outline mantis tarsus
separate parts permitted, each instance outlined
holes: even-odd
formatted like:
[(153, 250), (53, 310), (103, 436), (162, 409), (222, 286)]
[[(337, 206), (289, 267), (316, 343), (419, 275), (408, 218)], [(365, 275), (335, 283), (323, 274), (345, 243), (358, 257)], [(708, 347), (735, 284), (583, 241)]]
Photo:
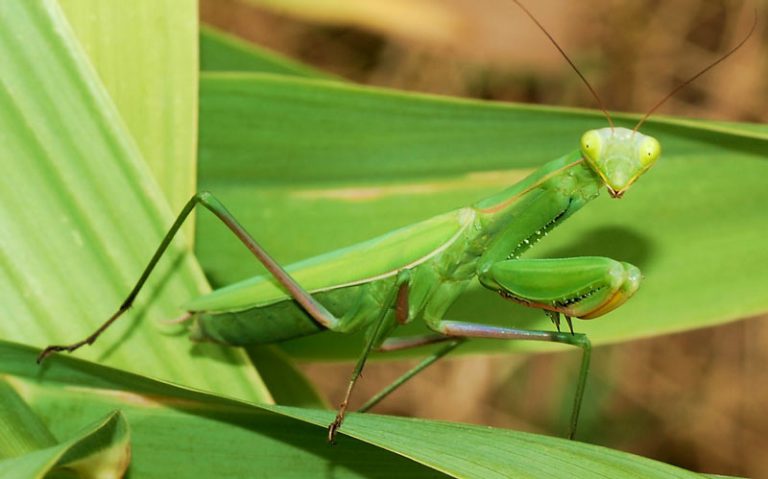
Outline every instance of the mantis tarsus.
[[(358, 244), (283, 268), (265, 251), (214, 196), (206, 192), (195, 194), (178, 216), (139, 279), (117, 312), (92, 334), (76, 344), (48, 346), (39, 356), (38, 362), (55, 351), (73, 351), (96, 340), (130, 306), (186, 218), (200, 204), (217, 216), (266, 267), (271, 275), (255, 277), (190, 301), (184, 306), (190, 314), (192, 337), (236, 346), (273, 343), (327, 330), (345, 333), (366, 330), (366, 345), (359, 358), (335, 420), (327, 430), (331, 442), (342, 424), (351, 393), (371, 350), (391, 351), (442, 342), (447, 343), (363, 406), (365, 411), (418, 372), (457, 347), (466, 338), (516, 339), (557, 342), (582, 348), (583, 354), (570, 424), (570, 437), (574, 437), (589, 366), (591, 346), (587, 336), (574, 333), (571, 318), (591, 319), (606, 314), (623, 304), (638, 288), (641, 276), (636, 266), (602, 257), (547, 259), (520, 259), (523, 253), (606, 188), (612, 197), (618, 198), (659, 159), (661, 148), (658, 141), (637, 131), (647, 118), (674, 93), (732, 54), (746, 42), (753, 30), (735, 47), (675, 89), (649, 110), (632, 130), (615, 126), (595, 91), (547, 31), (519, 1), (514, 0), (555, 45), (591, 91), (609, 121), (610, 127), (588, 131), (582, 136), (579, 149), (546, 164), (525, 179), (507, 189), (467, 207), (452, 211)], [(445, 312), (475, 277), (487, 288), (509, 300), (546, 312), (558, 331), (535, 331), (445, 319)], [(424, 321), (433, 334), (406, 338), (390, 338), (397, 326), (416, 320)], [(564, 317), (570, 332), (560, 332), (560, 316)]]

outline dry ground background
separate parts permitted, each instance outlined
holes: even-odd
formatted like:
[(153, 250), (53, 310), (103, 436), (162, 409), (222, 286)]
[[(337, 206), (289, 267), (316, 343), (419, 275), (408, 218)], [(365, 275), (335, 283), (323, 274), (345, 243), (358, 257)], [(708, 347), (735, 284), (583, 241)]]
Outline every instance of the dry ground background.
[[(409, 90), (496, 100), (594, 107), (591, 97), (548, 42), (509, 0), (345, 0), (336, 15), (322, 17), (307, 7), (285, 12), (232, 0), (200, 0), (203, 21), (352, 81)], [(641, 454), (698, 471), (753, 477), (768, 477), (768, 346), (768, 318), (754, 318), (721, 327), (596, 349), (580, 435), (583, 440)], [(768, 22), (768, 10), (763, 2), (714, 0), (603, 0), (599, 1), (529, 0), (529, 5), (573, 57), (612, 110), (643, 111), (684, 79), (736, 43), (750, 27), (754, 6), (758, 5), (761, 24)], [(578, 357), (571, 354), (530, 356), (465, 357), (435, 365), (378, 407), (377, 412), (485, 424), (562, 435)], [(761, 25), (751, 41), (733, 58), (668, 102), (661, 113), (712, 119), (768, 122), (768, 29)], [(334, 402), (343, 395), (350, 365), (314, 364), (302, 368)], [(365, 398), (413, 364), (384, 362), (369, 365), (356, 397)], [(369, 5), (373, 12), (347, 11), (343, 4)], [(747, 291), (743, 294), (767, 294), (762, 291)]]

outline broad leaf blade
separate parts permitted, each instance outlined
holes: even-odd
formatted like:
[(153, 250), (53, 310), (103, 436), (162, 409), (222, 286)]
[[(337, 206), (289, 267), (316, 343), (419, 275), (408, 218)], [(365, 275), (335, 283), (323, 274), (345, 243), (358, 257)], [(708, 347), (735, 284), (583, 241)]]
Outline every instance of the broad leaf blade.
[[(244, 74), (208, 75), (203, 77), (201, 104), (201, 187), (214, 191), (274, 255), (285, 263), (338, 248), (466, 204), (504, 188), (547, 161), (574, 149), (583, 130), (604, 125), (600, 114), (582, 110), (496, 104), (410, 94), (333, 83)], [(619, 201), (601, 197), (547, 237), (531, 254), (543, 257), (604, 255), (635, 263), (646, 275), (640, 292), (623, 307), (604, 318), (576, 323), (577, 331), (588, 332), (595, 344), (614, 342), (716, 324), (768, 311), (768, 297), (756, 293), (768, 287), (762, 265), (768, 263), (768, 252), (761, 237), (768, 225), (763, 206), (768, 200), (768, 164), (762, 155), (768, 150), (768, 130), (674, 119), (655, 119), (643, 129), (661, 140), (664, 150), (662, 161)], [(226, 233), (204, 220), (198, 229), (199, 257), (217, 285), (244, 278), (259, 271)], [(476, 287), (449, 312), (451, 318), (508, 324), (529, 328), (552, 328), (543, 314), (509, 304), (489, 292)], [(335, 335), (322, 335), (285, 344), (293, 354), (317, 357), (351, 357), (360, 350), (360, 344)], [(472, 348), (544, 347), (477, 341)], [(634, 122), (619, 115), (619, 122)], [(403, 333), (416, 332), (416, 325)]]
[(122, 414), (112, 411), (105, 418), (77, 431), (69, 440), (21, 455), (0, 460), (0, 479), (12, 479), (23, 478), (27, 479), (63, 476), (48, 476), (52, 473), (76, 473), (78, 478), (89, 479), (103, 479), (123, 477), (128, 467), (131, 454), (130, 447), (128, 426)]
[(97, 71), (126, 125), (174, 212), (179, 211), (195, 191), (196, 169), (198, 55), (196, 44), (198, 34), (197, 0), (134, 0), (130, 2), (105, 2), (97, 0), (61, 0), (61, 5), (79, 40)]
[(53, 358), (42, 375), (32, 364), (35, 352), (27, 347), (0, 342), (0, 374), (11, 374), (22, 379), (24, 397), (47, 422), (57, 435), (65, 436), (78, 429), (83, 418), (117, 409), (121, 409), (131, 426), (132, 457), (130, 477), (219, 477), (223, 478), (264, 477), (298, 478), (326, 476), (330, 470), (337, 478), (440, 477), (437, 473), (398, 455), (358, 441), (347, 441), (344, 449), (327, 446), (322, 429), (268, 410), (164, 383), (136, 375), (67, 357)]
[(0, 380), (0, 424), (4, 425), (0, 431), (0, 461), (4, 458), (19, 456), (32, 451), (54, 445), (56, 440), (40, 419), (19, 396), (6, 380)]
[[(700, 475), (652, 460), (597, 446), (559, 438), (465, 424), (358, 414), (349, 417), (344, 427), (345, 434), (401, 454), (454, 477), (500, 478), (536, 478), (583, 477), (700, 478)], [(274, 406), (274, 410), (323, 426), (334, 418), (333, 413)], [(339, 441), (342, 448), (345, 442)]]
[[(216, 473), (217, 477), (251, 477), (256, 474), (268, 475), (277, 471), (280, 477), (302, 477), (330, 470), (342, 477), (390, 477), (394, 476), (433, 477), (435, 473), (410, 462), (407, 458), (454, 477), (531, 477), (563, 478), (596, 477), (692, 478), (701, 476), (656, 461), (575, 441), (484, 427), (352, 413), (345, 424), (342, 435), (336, 448), (325, 444), (325, 426), (333, 417), (334, 412), (266, 405), (251, 405), (162, 383), (71, 358), (56, 358), (42, 377), (29, 363), (35, 352), (27, 348), (0, 342), (0, 372), (25, 378), (25, 398), (35, 409), (48, 418), (56, 434), (66, 433), (83, 413), (121, 408), (131, 424), (134, 458), (132, 473), (142, 476), (172, 474), (180, 475), (197, 470), (199, 476)], [(168, 447), (192, 452), (182, 456), (171, 454)]]
[(200, 28), (200, 71), (248, 71), (318, 78), (329, 78), (330, 76), (259, 46), (245, 41), (209, 26), (205, 26)]
[[(0, 327), (3, 337), (43, 347), (52, 342), (73, 342), (90, 333), (114, 311), (135, 282), (172, 220), (169, 208), (115, 108), (55, 2), (30, 2), (15, 0), (0, 4), (0, 55), (6, 59), (0, 75), (0, 157), (4, 173), (0, 179), (0, 290), (2, 319)], [(251, 399), (266, 397), (242, 353), (210, 346), (199, 348), (162, 334), (149, 321), (137, 327), (137, 318), (166, 319), (179, 315), (176, 305), (208, 288), (195, 261), (179, 240), (173, 245), (129, 317), (114, 326), (95, 347), (77, 352), (83, 357), (100, 358), (109, 364)]]

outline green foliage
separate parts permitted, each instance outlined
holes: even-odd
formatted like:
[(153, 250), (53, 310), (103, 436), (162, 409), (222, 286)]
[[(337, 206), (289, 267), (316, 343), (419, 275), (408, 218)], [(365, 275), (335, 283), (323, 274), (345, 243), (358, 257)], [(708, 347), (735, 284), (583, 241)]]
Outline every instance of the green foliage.
[[(70, 342), (82, 338), (108, 317), (125, 297), (172, 220), (171, 211), (112, 100), (56, 3), (15, 0), (0, 4), (0, 20), (4, 34), (0, 36), (0, 51), (7, 64), (0, 72), (3, 92), (0, 96), (0, 158), (4, 172), (0, 181), (0, 241), (2, 248), (0, 278), (3, 318), (0, 324), (2, 338), (43, 346), (52, 342)], [(123, 345), (116, 349), (83, 350), (79, 354), (122, 368), (251, 399), (268, 398), (242, 352), (216, 347), (201, 347), (179, 342), (169, 325), (161, 329), (149, 321), (141, 327), (127, 319), (108, 333)], [(168, 319), (179, 315), (179, 298), (204, 292), (208, 287), (192, 254), (178, 241), (148, 287), (149, 294), (138, 301), (135, 318)], [(159, 29), (157, 47), (161, 49), (166, 35)], [(179, 12), (194, 16), (194, 10)]]
[(54, 477), (61, 478), (77, 477), (86, 478), (121, 477), (129, 465), (130, 453), (130, 436), (127, 423), (120, 412), (111, 411), (102, 419), (83, 428), (78, 427), (66, 436), (70, 439), (59, 442), (44, 424), (42, 420), (6, 381), (0, 381), (0, 419), (4, 427), (0, 435), (0, 479), (9, 479)]
[(199, 46), (200, 50), (200, 71), (249, 71), (318, 78), (330, 78), (330, 75), (313, 69), (300, 63), (289, 60), (266, 49), (246, 42), (209, 26), (203, 26), (200, 30)]
[[(120, 113), (122, 119), (169, 203), (173, 211), (179, 210), (195, 190), (196, 162), (196, 134), (198, 49), (196, 43), (198, 37), (197, 0), (132, 0), (129, 8), (117, 8), (110, 3), (91, 0), (60, 0), (61, 6), (79, 41)], [(185, 231), (189, 234), (193, 231), (191, 226)]]
[(509, 477), (568, 478), (590, 477), (695, 478), (700, 475), (633, 455), (574, 441), (486, 427), (351, 413), (335, 448), (325, 443), (325, 427), (333, 418), (333, 412), (277, 406), (248, 404), (180, 387), (72, 358), (56, 357), (51, 360), (42, 375), (33, 362), (37, 350), (0, 341), (0, 373), (18, 376), (23, 397), (30, 407), (49, 420), (52, 434), (66, 437), (92, 416), (119, 409), (131, 426), (132, 461), (130, 474), (134, 477), (324, 477), (331, 472), (334, 477), (455, 477), (496, 478)]

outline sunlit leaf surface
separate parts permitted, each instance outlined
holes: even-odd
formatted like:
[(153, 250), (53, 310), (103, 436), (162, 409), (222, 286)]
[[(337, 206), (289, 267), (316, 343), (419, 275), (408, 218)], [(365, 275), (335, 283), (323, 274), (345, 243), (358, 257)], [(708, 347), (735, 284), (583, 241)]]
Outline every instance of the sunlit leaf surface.
[[(56, 3), (14, 0), (0, 3), (0, 53), (5, 60), (0, 73), (0, 161), (4, 173), (0, 177), (0, 330), (5, 339), (20, 341), (41, 348), (50, 343), (67, 343), (81, 339), (114, 312), (134, 283), (172, 220), (171, 212), (128, 130)], [(80, 356), (194, 386), (252, 399), (267, 397), (244, 354), (230, 349), (193, 345), (168, 334), (177, 328), (156, 322), (180, 315), (177, 305), (208, 287), (183, 239), (175, 243), (128, 317), (108, 332), (95, 346), (77, 352)], [(140, 318), (152, 319), (138, 326)]]

